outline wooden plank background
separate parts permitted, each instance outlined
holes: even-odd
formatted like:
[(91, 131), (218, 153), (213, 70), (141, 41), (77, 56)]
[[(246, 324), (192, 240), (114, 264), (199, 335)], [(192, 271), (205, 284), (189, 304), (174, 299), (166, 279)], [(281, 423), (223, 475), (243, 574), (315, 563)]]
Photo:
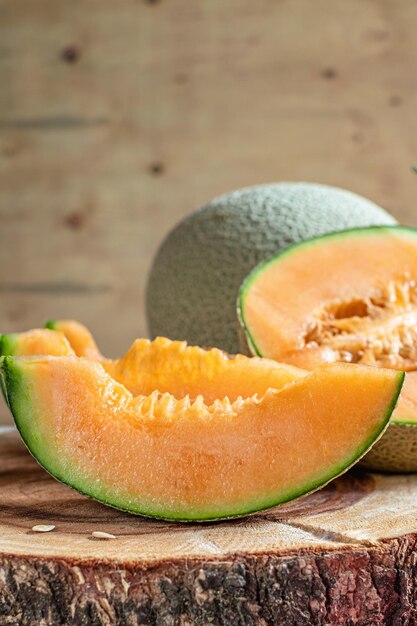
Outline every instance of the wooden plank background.
[(4, 332), (36, 326), (48, 318), (77, 317), (92, 326), (105, 352), (113, 356), (125, 350), (134, 337), (145, 334), (144, 287), (151, 258), (164, 235), (179, 218), (219, 193), (246, 185), (277, 180), (308, 180), (340, 185), (370, 197), (392, 211), (404, 223), (417, 225), (417, 176), (410, 171), (417, 158), (417, 37), (417, 3), (413, 0), (256, 0), (144, 0), (36, 0), (0, 0), (0, 330)]

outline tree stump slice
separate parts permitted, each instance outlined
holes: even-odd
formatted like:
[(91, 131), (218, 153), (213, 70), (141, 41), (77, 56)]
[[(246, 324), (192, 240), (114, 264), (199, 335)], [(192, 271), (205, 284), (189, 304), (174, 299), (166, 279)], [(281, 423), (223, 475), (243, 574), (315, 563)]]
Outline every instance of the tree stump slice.
[[(137, 626), (141, 625), (172, 626), (210, 625), (237, 626), (387, 625), (417, 625), (417, 475), (385, 475), (353, 470), (320, 491), (294, 503), (249, 517), (226, 522), (178, 524), (150, 520), (122, 513), (94, 502), (52, 479), (30, 456), (13, 428), (4, 427), (0, 435), (0, 625), (52, 626)], [(56, 524), (55, 531), (40, 534), (31, 531), (35, 524)], [(94, 530), (115, 534), (117, 539), (102, 540), (91, 537)]]

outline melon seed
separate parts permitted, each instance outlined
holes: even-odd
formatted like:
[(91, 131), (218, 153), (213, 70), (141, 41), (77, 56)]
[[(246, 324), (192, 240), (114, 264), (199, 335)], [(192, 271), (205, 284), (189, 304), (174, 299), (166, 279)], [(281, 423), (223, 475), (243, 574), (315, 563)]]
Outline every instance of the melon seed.
[(93, 531), (92, 533), (92, 537), (99, 539), (106, 540), (116, 539), (116, 536), (110, 533), (105, 532), (101, 531)]
[(55, 525), (46, 525), (40, 524), (38, 525), (34, 525), (31, 530), (34, 532), (38, 532), (41, 533), (45, 532), (49, 532), (55, 529)]

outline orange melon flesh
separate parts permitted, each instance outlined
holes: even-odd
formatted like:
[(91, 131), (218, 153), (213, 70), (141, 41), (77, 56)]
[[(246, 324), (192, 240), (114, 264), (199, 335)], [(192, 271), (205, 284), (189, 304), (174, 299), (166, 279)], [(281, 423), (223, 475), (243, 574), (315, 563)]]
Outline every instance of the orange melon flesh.
[(406, 424), (417, 424), (417, 372), (407, 372), (402, 391), (395, 410), (393, 414), (392, 419), (394, 422)]
[[(211, 403), (216, 399), (228, 397), (231, 402), (243, 395), (246, 396), (263, 393), (269, 388), (279, 389), (286, 384), (305, 375), (305, 371), (290, 365), (273, 362), (263, 359), (249, 359), (241, 355), (230, 357), (225, 353), (216, 349), (207, 351), (198, 347), (187, 346), (186, 342), (173, 341), (160, 337), (151, 342), (145, 339), (139, 339), (134, 342), (126, 355), (120, 359), (113, 361), (102, 356), (89, 330), (78, 322), (71, 320), (49, 322), (50, 327), (54, 328), (64, 334), (77, 356), (85, 356), (93, 360), (99, 360), (107, 372), (116, 380), (125, 386), (135, 395), (141, 394), (148, 395), (156, 389), (162, 393), (169, 392), (180, 398), (189, 395), (192, 399), (201, 394), (206, 402)], [(46, 341), (43, 354), (50, 354)]]
[[(306, 374), (305, 370), (281, 363), (279, 367), (269, 360), (255, 358), (249, 361), (239, 354), (232, 361), (221, 351), (213, 350), (209, 353), (199, 348), (185, 348), (186, 344), (182, 342), (174, 342), (161, 338), (151, 344), (145, 340), (137, 340), (123, 358), (113, 361), (105, 358), (101, 353), (90, 331), (82, 324), (73, 320), (48, 321), (46, 329), (35, 329), (30, 331), (1, 336), (0, 355), (13, 355), (18, 356), (42, 354), (56, 356), (74, 354), (100, 361), (113, 378), (126, 386), (133, 393), (150, 393), (155, 389), (171, 392), (180, 397), (191, 391), (191, 397), (195, 398), (201, 391), (202, 384), (204, 384), (203, 398), (213, 401), (216, 396), (223, 397), (229, 395), (234, 401), (241, 393), (242, 381), (249, 375), (255, 376), (250, 385), (244, 385), (249, 396), (263, 391), (270, 387), (278, 389), (290, 382)], [(395, 412), (396, 421), (406, 422), (417, 420), (417, 373), (410, 372), (406, 378)], [(176, 366), (172, 364), (172, 359), (181, 356), (189, 369), (188, 384), (198, 381), (197, 388), (179, 391), (176, 373)], [(222, 396), (218, 385), (221, 377), (228, 382)], [(212, 388), (209, 394), (207, 387), (208, 382)], [(202, 370), (205, 380), (200, 379)], [(48, 329), (54, 329), (59, 332), (53, 332)], [(217, 370), (217, 376), (212, 374)]]
[(256, 269), (246, 280), (241, 289), (239, 301), (239, 316), (253, 353), (310, 370), (325, 362), (344, 361), (386, 367), (409, 372), (393, 420), (417, 422), (417, 230), (404, 227), (373, 227), (330, 234), (295, 246)]
[(125, 386), (135, 395), (149, 395), (156, 389), (162, 393), (169, 393), (179, 398), (189, 395), (193, 399), (201, 395), (205, 403), (211, 404), (217, 399), (228, 398), (232, 403), (241, 396), (246, 397), (265, 393), (269, 388), (278, 389), (306, 374), (304, 370), (289, 365), (277, 363), (266, 359), (249, 358), (239, 354), (231, 358), (223, 352), (217, 349), (207, 350), (189, 346), (184, 342), (174, 341), (164, 338), (157, 338), (153, 342), (143, 339), (136, 340), (126, 355), (121, 360), (103, 362), (103, 366), (110, 375)]
[[(158, 338), (152, 342), (144, 339), (137, 339), (123, 358), (114, 361), (104, 358), (99, 351), (89, 331), (82, 325), (77, 322), (55, 322), (56, 326), (64, 330), (54, 331), (47, 329), (38, 329), (12, 335), (3, 335), (3, 344), (1, 356), (49, 355), (60, 356), (77, 353), (80, 357), (88, 353), (93, 360), (99, 360), (111, 377), (122, 384), (134, 395), (148, 395), (157, 390), (162, 393), (170, 393), (179, 399), (189, 395), (193, 399), (201, 395), (207, 404), (226, 397), (232, 402), (241, 396), (251, 396), (264, 393), (270, 388), (279, 389), (285, 385), (305, 375), (305, 371), (290, 365), (282, 364), (265, 359), (249, 358), (239, 354), (232, 358), (220, 350), (215, 349), (207, 351), (197, 347), (188, 346), (185, 342), (172, 341), (166, 338)], [(95, 347), (93, 351), (89, 349), (93, 343)], [(67, 332), (70, 325), (71, 332)]]
[(73, 355), (74, 351), (65, 335), (48, 329), (36, 329), (25, 332), (9, 334), (0, 336), (0, 355), (30, 356), (32, 355), (47, 354), (53, 356)]
[[(61, 320), (57, 321), (48, 321), (45, 328), (61, 332), (66, 338), (70, 344), (74, 352), (77, 356), (84, 357), (94, 360), (102, 360), (103, 358), (91, 333), (84, 325), (74, 320)], [(50, 354), (48, 352), (44, 354)]]
[[(110, 505), (136, 513), (177, 520), (208, 519), (245, 514), (281, 503), (314, 490), (342, 472), (366, 452), (386, 427), (402, 385), (403, 374), (395, 371), (342, 364), (326, 365), (279, 390), (268, 390), (259, 398), (250, 397), (231, 402), (227, 399), (205, 404), (200, 396), (193, 402), (186, 398), (180, 399), (169, 393), (133, 396), (128, 389), (111, 378), (99, 363), (71, 356), (55, 357), (9, 357), (1, 360), (2, 384), (19, 431), (32, 454), (55, 477), (82, 492)], [(187, 379), (188, 371), (177, 371), (177, 376)]]

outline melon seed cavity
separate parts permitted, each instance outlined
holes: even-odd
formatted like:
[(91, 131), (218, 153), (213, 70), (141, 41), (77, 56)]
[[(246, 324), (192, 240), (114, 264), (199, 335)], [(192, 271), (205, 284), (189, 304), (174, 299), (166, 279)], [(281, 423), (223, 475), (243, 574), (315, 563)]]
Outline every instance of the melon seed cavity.
[(310, 324), (304, 337), (305, 348), (317, 346), (330, 348), (335, 354), (335, 360), (379, 366), (408, 371), (417, 369), (417, 286), (415, 281), (406, 276), (395, 281), (391, 281), (386, 287), (363, 298), (356, 298), (349, 301), (337, 301), (328, 303), (316, 313), (314, 321)]

